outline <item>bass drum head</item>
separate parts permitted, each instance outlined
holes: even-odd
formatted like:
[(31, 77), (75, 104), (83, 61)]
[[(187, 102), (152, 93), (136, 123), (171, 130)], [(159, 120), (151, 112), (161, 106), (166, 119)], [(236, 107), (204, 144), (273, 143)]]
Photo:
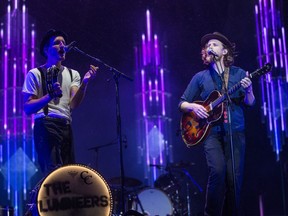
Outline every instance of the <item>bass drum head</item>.
[(173, 206), (169, 198), (163, 191), (156, 189), (145, 189), (138, 194), (138, 198), (139, 200), (136, 199), (132, 205), (132, 210), (135, 210), (142, 213), (141, 204), (146, 215), (153, 216), (168, 216), (173, 215)]
[(84, 165), (74, 164), (76, 165), (69, 165), (58, 168), (47, 176), (42, 183), (38, 192), (37, 201), (37, 209), (40, 216), (93, 216), (97, 215), (106, 216), (111, 215), (112, 209), (112, 197), (110, 189), (103, 177), (96, 171)]

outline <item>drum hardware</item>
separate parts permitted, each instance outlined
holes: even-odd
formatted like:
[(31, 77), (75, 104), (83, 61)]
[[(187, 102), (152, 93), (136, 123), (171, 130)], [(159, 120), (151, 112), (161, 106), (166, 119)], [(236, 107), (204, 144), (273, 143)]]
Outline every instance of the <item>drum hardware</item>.
[(160, 170), (163, 170), (168, 171), (173, 168), (185, 168), (194, 166), (196, 164), (193, 162), (187, 162), (179, 161), (181, 162), (174, 163), (170, 163), (165, 166), (163, 165), (156, 164), (152, 164), (148, 165), (151, 167), (155, 167)]
[[(142, 182), (140, 180), (133, 178), (129, 177), (125, 177), (124, 180), (124, 187), (137, 187), (142, 185)], [(109, 178), (108, 183), (111, 185), (117, 186), (121, 186), (121, 177), (115, 177), (110, 179)]]
[(189, 188), (189, 184), (187, 181), (186, 186), (186, 191), (187, 197), (186, 195), (187, 205), (187, 216), (190, 216), (191, 214), (191, 205), (190, 201), (191, 203), (190, 196)]
[(39, 180), (41, 181), (38, 181), (35, 187), (31, 190), (29, 194), (30, 196), (30, 203), (29, 203), (26, 205), (27, 209), (27, 211), (26, 211), (24, 216), (38, 216), (39, 214), (38, 215), (37, 204), (37, 198), (38, 192), (42, 183), (46, 177), (43, 178)]
[(121, 188), (117, 186), (110, 186), (111, 192), (112, 193), (113, 205), (112, 215), (114, 216), (118, 216), (121, 211), (120, 209), (121, 201)]
[(162, 191), (158, 189), (154, 188), (146, 188), (139, 193), (133, 196), (132, 197), (132, 205), (130, 210), (132, 210), (143, 213), (143, 215), (149, 215), (154, 216), (158, 215), (162, 216), (170, 216), (174, 215), (174, 209), (171, 201), (168, 195), (166, 194)]
[(25, 216), (39, 216), (37, 209), (37, 204), (35, 203), (30, 203), (26, 205), (27, 209), (27, 210), (24, 215)]
[[(30, 204), (29, 202), (26, 206), (27, 209), (24, 216), (38, 216), (37, 203), (37, 198), (38, 192), (40, 188), (42, 183), (44, 180), (48, 175), (48, 173), (46, 176), (38, 181), (35, 187), (31, 190), (29, 194), (30, 196)], [(51, 173), (55, 171), (56, 170), (62, 166), (58, 164), (57, 166), (53, 167), (53, 169), (49, 172)]]
[(160, 170), (166, 170), (166, 166), (157, 164), (151, 164), (148, 166), (153, 167), (155, 167)]
[[(110, 185), (111, 190), (112, 194), (113, 204), (113, 208), (112, 215), (115, 216), (123, 215), (123, 213), (121, 209), (122, 202), (121, 197), (121, 186), (119, 185)], [(126, 187), (123, 192), (124, 194), (125, 200), (127, 200), (128, 198), (127, 206), (129, 206), (129, 200), (132, 194), (134, 193), (135, 189), (128, 188)], [(125, 210), (129, 209), (129, 207), (126, 207)], [(125, 203), (127, 202), (125, 201), (124, 201)]]
[(142, 214), (134, 210), (129, 210), (123, 215), (126, 216), (144, 216), (148, 214)]
[[(186, 207), (182, 209), (185, 209), (185, 215), (190, 216), (192, 215), (191, 200), (190, 191), (192, 187), (190, 186), (194, 186), (201, 194), (203, 191), (203, 190), (199, 184), (196, 181), (190, 174), (187, 169), (183, 168), (180, 169), (180, 170), (183, 175), (187, 177), (188, 181), (187, 180), (185, 185), (186, 189)], [(197, 192), (193, 193), (195, 194), (196, 193), (197, 195)]]
[[(121, 185), (116, 185), (118, 184), (112, 185), (110, 183), (111, 192), (112, 190), (113, 206), (113, 216), (116, 216), (123, 215), (123, 213), (121, 210), (121, 203), (122, 205), (121, 196)], [(139, 191), (141, 191), (145, 188), (147, 188), (147, 186), (146, 186), (140, 185), (142, 186), (134, 187), (125, 187), (123, 193), (124, 191), (124, 196), (125, 198), (124, 203), (126, 204), (125, 207), (125, 211), (129, 210), (132, 208), (132, 204), (134, 200), (136, 200), (137, 197), (135, 197)]]
[(173, 172), (168, 172), (170, 173), (160, 175), (156, 181), (154, 182), (154, 186), (162, 190), (168, 194), (170, 195), (175, 194), (176, 191), (180, 190), (180, 186), (176, 178), (172, 173)]
[(118, 144), (117, 140), (118, 139), (114, 140), (111, 142), (104, 144), (89, 148), (86, 150), (93, 151), (91, 150), (95, 151), (96, 155), (96, 159), (95, 166), (97, 170), (98, 168), (98, 157), (99, 149), (100, 149), (110, 146)]
[[(147, 215), (146, 214), (144, 210), (143, 206), (139, 198), (137, 193), (133, 193), (128, 195), (127, 209), (128, 209), (127, 213), (129, 213), (129, 214), (137, 212), (138, 214), (142, 215), (142, 214), (141, 214), (137, 211), (132, 210), (134, 205), (139, 205), (140, 209), (140, 211), (144, 214), (143, 215)], [(136, 210), (138, 210), (137, 208)], [(130, 209), (130, 213), (129, 211)]]
[(193, 162), (185, 162), (181, 161), (176, 163), (171, 163), (167, 165), (167, 168), (186, 168), (190, 167), (195, 166), (195, 163)]
[(190, 191), (191, 193), (191, 187), (195, 187), (195, 191), (203, 192), (202, 188), (190, 174), (186, 168), (192, 167), (196, 164), (192, 162), (180, 162), (176, 163), (171, 163), (166, 166), (165, 170), (167, 172), (159, 176), (154, 183), (154, 186), (162, 191), (167, 194), (173, 205), (174, 210), (173, 215), (177, 216), (181, 216), (185, 215), (189, 216), (192, 215), (191, 202), (192, 201)]
[(196, 181), (190, 174), (187, 169), (182, 168), (182, 171), (188, 178), (193, 184), (195, 187), (196, 185), (197, 190), (202, 193), (203, 191), (203, 189), (201, 187)]

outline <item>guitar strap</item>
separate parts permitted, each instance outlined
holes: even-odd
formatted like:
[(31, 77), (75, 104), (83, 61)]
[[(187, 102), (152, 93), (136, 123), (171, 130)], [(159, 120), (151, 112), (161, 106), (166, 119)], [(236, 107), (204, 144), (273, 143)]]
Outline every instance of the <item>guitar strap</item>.
[(225, 68), (224, 71), (224, 83), (223, 81), (223, 77), (222, 80), (222, 90), (226, 92), (228, 88), (228, 84), (229, 74), (229, 68)]
[[(216, 87), (218, 86), (216, 81), (215, 79), (215, 75), (213, 73), (212, 69), (210, 69), (210, 75), (212, 79), (214, 84), (215, 90), (220, 90), (222, 94), (225, 92), (228, 87), (229, 72), (229, 68), (225, 68), (223, 73), (220, 75), (219, 75), (221, 79), (222, 83), (222, 87), (221, 90)], [(217, 72), (216, 73), (217, 75)]]
[[(227, 92), (228, 87), (229, 73), (229, 68), (225, 67), (224, 71), (220, 76), (222, 83), (221, 94), (225, 94), (223, 93)], [(223, 111), (223, 117), (224, 123), (228, 123), (228, 119), (227, 106), (225, 102), (223, 105), (224, 110)], [(213, 72), (210, 68), (210, 74), (212, 78), (214, 84), (215, 90), (220, 90), (216, 87), (218, 86), (215, 79), (215, 72), (213, 75)]]
[[(228, 88), (229, 72), (229, 68), (225, 67), (224, 71), (221, 76), (222, 80), (222, 93), (226, 93), (228, 92)], [(227, 107), (227, 103), (222, 104), (224, 105), (223, 116), (224, 123), (228, 123), (228, 116)], [(224, 75), (224, 80), (223, 78)]]

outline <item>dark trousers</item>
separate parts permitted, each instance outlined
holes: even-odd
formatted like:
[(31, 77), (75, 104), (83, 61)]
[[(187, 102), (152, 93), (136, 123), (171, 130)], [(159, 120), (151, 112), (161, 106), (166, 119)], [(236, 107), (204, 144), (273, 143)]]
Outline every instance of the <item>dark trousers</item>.
[[(215, 216), (226, 215), (233, 216), (231, 215), (236, 215), (235, 211), (236, 211), (234, 194), (233, 179), (230, 147), (229, 140), (230, 139), (227, 135), (226, 137), (224, 132), (216, 131), (212, 129), (212, 130), (205, 141), (204, 146), (205, 154), (208, 167), (209, 171), (209, 175), (206, 194), (205, 215)], [(236, 189), (236, 205), (239, 206), (240, 198), (240, 193), (243, 177), (243, 173), (245, 149), (245, 137), (244, 132), (233, 132), (233, 143), (234, 151), (235, 167)]]
[(47, 174), (62, 165), (68, 164), (75, 163), (72, 129), (70, 123), (63, 119), (48, 118), (35, 119), (34, 132), (34, 138), (35, 146), (38, 156), (38, 161), (41, 169), (44, 174)]

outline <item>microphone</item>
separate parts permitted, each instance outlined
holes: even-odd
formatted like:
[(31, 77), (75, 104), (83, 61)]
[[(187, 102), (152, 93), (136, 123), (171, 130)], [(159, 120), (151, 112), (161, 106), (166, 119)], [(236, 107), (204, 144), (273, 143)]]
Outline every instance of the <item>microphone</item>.
[(213, 55), (214, 57), (218, 57), (218, 55), (212, 50), (214, 49), (209, 48), (207, 51), (207, 52), (209, 55)]
[(64, 47), (65, 52), (69, 52), (72, 48), (74, 48), (76, 43), (78, 43), (76, 41), (72, 41), (72, 42)]

